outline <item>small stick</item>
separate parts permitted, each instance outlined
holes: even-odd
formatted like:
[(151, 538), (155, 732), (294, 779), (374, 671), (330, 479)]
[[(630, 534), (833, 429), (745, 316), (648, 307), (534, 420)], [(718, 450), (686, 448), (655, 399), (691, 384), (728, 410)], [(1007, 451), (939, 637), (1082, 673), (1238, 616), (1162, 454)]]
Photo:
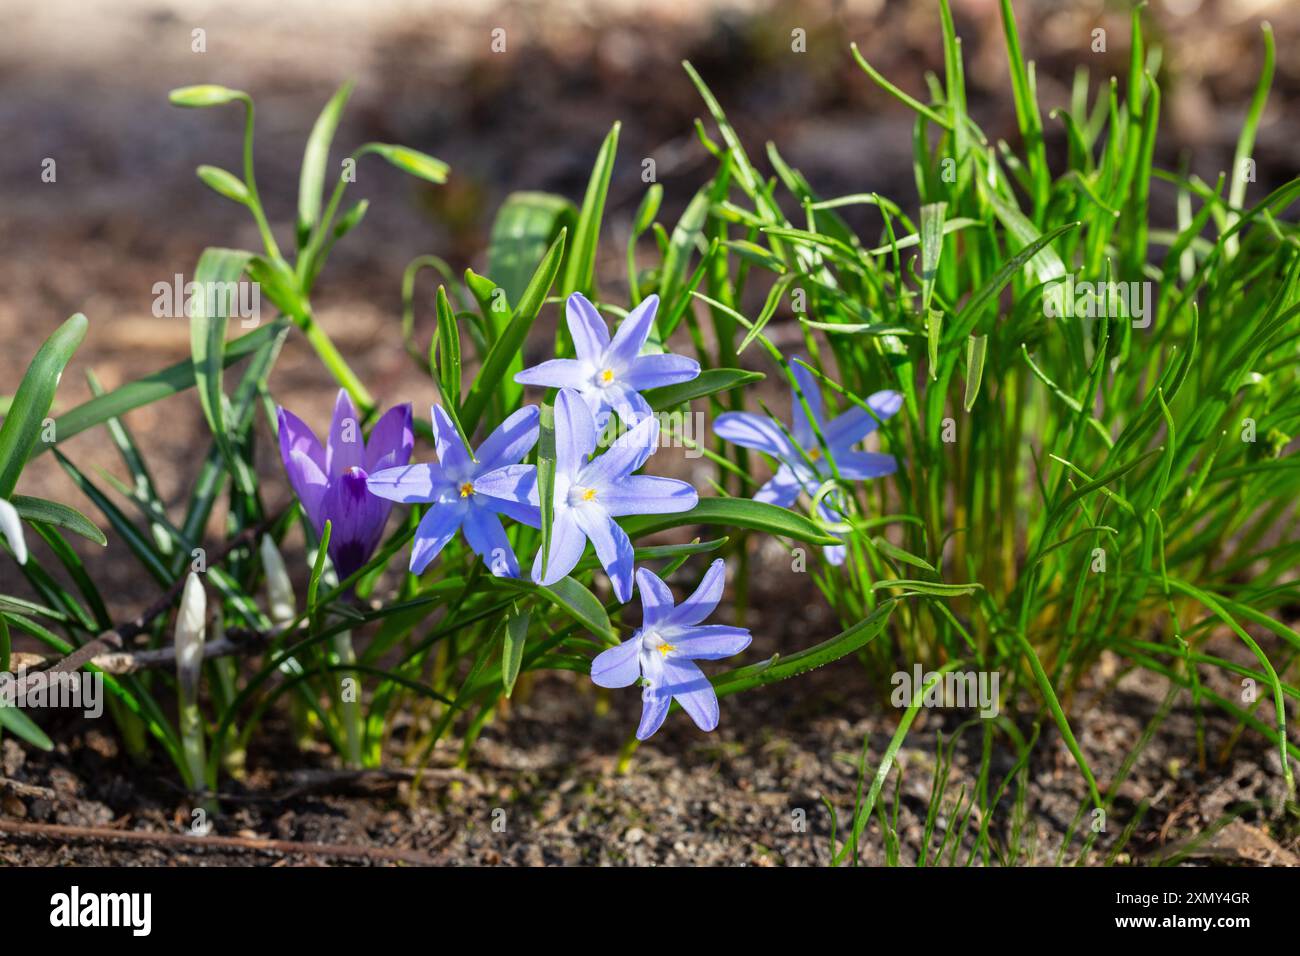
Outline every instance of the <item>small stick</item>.
[(7, 833), (16, 837), (65, 841), (109, 843), (119, 842), (137, 845), (151, 845), (166, 849), (185, 850), (221, 850), (290, 856), (297, 855), (353, 860), (394, 862), (425, 866), (435, 865), (433, 858), (419, 851), (388, 847), (372, 847), (338, 844), (301, 843), (293, 841), (243, 837), (201, 836), (186, 834), (22, 822), (0, 819), (0, 833)]

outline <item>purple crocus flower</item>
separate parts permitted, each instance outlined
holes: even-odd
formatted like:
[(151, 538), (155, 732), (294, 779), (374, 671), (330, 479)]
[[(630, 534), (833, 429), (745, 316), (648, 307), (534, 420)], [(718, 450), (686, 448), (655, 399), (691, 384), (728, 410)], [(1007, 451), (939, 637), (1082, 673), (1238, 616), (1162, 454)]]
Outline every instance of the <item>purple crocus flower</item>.
[[(633, 515), (675, 513), (690, 510), (699, 502), (697, 492), (686, 482), (674, 479), (632, 474), (642, 466), (656, 448), (659, 422), (651, 415), (623, 434), (602, 455), (593, 458), (599, 435), (592, 413), (577, 391), (561, 389), (555, 406), (554, 423), (556, 449), (552, 530), (544, 575), (540, 549), (531, 572), (535, 583), (550, 586), (565, 577), (577, 565), (590, 539), (621, 603), (630, 600), (633, 587), (633, 546), (614, 518)], [(515, 476), (499, 474), (483, 482), (493, 493), (501, 496), (518, 493)], [(537, 502), (537, 491), (534, 486), (529, 500)]]
[(642, 716), (636, 737), (644, 741), (660, 728), (674, 698), (702, 731), (713, 731), (719, 722), (719, 705), (715, 690), (695, 661), (723, 659), (743, 651), (751, 642), (750, 632), (744, 628), (722, 625), (699, 625), (715, 608), (722, 596), (725, 578), (724, 561), (715, 559), (696, 591), (681, 606), (675, 606), (671, 592), (661, 579), (643, 567), (636, 571), (643, 612), (643, 626), (618, 646), (602, 652), (592, 661), (591, 678), (599, 687), (624, 688), (641, 679), (644, 683)]
[(368, 441), (362, 435), (359, 415), (346, 391), (341, 389), (336, 400), (330, 431), (324, 448), (303, 421), (282, 407), (278, 408), (279, 440), (282, 459), (292, 487), (317, 534), (321, 534), (327, 519), (332, 525), (329, 554), (339, 578), (344, 580), (366, 564), (380, 541), (392, 505), (368, 493), (367, 474), (409, 462), (413, 447), (412, 410), (410, 404), (397, 405), (382, 416), (372, 429)]
[(437, 462), (394, 467), (370, 476), (368, 486), (373, 495), (403, 503), (427, 503), (431, 505), (417, 527), (410, 560), (410, 572), (420, 574), (461, 529), (471, 549), (485, 560), (494, 576), (519, 577), (519, 564), (499, 518), (503, 514), (537, 528), (541, 521), (536, 501), (535, 466), (518, 464), (537, 442), (539, 413), (536, 405), (520, 408), (499, 425), (472, 456), (443, 407), (432, 406)]
[[(726, 440), (768, 454), (780, 464), (774, 476), (756, 492), (753, 499), (790, 508), (802, 490), (812, 497), (833, 475), (797, 394), (792, 394), (792, 422), (788, 436), (772, 419), (751, 413), (731, 412), (719, 415), (713, 424), (715, 433)], [(823, 421), (821, 393), (812, 375), (796, 362), (790, 366), (842, 480), (861, 481), (892, 474), (898, 467), (893, 455), (853, 450), (852, 446), (877, 429), (878, 422), (898, 413), (904, 398), (897, 391), (877, 391), (865, 400), (876, 417), (856, 406), (828, 422)], [(819, 508), (822, 519), (832, 523), (843, 521), (843, 516), (823, 498)], [(842, 545), (824, 548), (828, 562), (838, 565), (844, 562), (845, 549)]]
[(629, 429), (653, 412), (640, 391), (694, 380), (700, 373), (700, 363), (687, 357), (669, 353), (639, 355), (651, 331), (659, 302), (658, 295), (650, 295), (626, 316), (611, 340), (605, 321), (589, 300), (579, 293), (572, 293), (566, 302), (566, 318), (577, 355), (575, 359), (552, 359), (518, 373), (514, 380), (522, 384), (575, 390), (583, 398), (600, 428), (604, 427), (612, 409)]

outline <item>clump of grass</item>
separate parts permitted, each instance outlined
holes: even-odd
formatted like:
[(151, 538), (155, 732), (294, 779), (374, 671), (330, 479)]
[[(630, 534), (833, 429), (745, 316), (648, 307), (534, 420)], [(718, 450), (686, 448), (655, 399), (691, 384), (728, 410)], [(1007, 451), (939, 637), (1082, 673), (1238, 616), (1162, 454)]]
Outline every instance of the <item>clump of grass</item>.
[[(1294, 225), (1279, 218), (1300, 193), (1300, 179), (1247, 204), (1250, 157), (1273, 71), (1273, 39), (1264, 25), (1262, 74), (1229, 172), (1213, 183), (1154, 165), (1161, 101), (1157, 51), (1147, 51), (1135, 10), (1127, 80), (1095, 83), (1080, 73), (1068, 108), (1050, 113), (1067, 146), (1064, 166), (1049, 165), (1032, 64), (1024, 60), (1010, 2), (1001, 8), (1020, 143), (990, 142), (967, 112), (961, 48), (947, 4), (940, 4), (946, 68), (921, 100), (894, 86), (852, 49), (865, 74), (912, 110), (919, 224), (896, 202), (871, 192), (824, 199), (768, 145), (774, 180), (761, 176), (701, 78), (692, 71), (723, 141), (700, 137), (719, 159), (703, 234), (718, 243), (702, 294), (720, 331), (716, 363), (733, 364), (731, 326), (743, 325), (745, 341), (763, 340), (774, 302), (749, 319), (744, 304), (760, 273), (771, 273), (773, 294), (791, 301), (810, 368), (843, 410), (884, 386), (903, 392), (903, 412), (880, 426), (885, 445), (901, 461), (896, 481), (839, 487), (849, 513), (848, 561), (817, 571), (822, 592), (847, 623), (898, 597), (885, 635), (863, 652), (881, 675), (914, 661), (1000, 672), (1007, 702), (1027, 692), (1051, 714), (1099, 807), (1106, 798), (1068, 721), (1068, 702), (1103, 651), (1163, 676), (1200, 708), (1217, 707), (1276, 746), (1288, 789), (1293, 790), (1287, 706), (1299, 693), (1283, 679), (1300, 639), (1283, 618), (1296, 599), (1296, 506), (1300, 472), (1286, 451), (1300, 415), (1296, 353), (1300, 330), (1300, 250)], [(837, 212), (854, 205), (871, 207), (881, 221), (879, 239), (863, 240)], [(1153, 225), (1149, 197), (1156, 188), (1174, 192), (1178, 221)], [(1207, 646), (1218, 635), (1229, 635), (1247, 648), (1252, 664), (1226, 660)]]

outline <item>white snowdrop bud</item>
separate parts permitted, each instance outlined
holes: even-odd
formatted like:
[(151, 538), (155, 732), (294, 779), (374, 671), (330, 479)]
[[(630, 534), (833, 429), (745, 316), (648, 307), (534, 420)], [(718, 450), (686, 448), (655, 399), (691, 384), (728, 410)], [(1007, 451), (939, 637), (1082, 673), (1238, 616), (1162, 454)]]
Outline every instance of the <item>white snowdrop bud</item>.
[(22, 565), (26, 563), (28, 554), (21, 520), (16, 510), (8, 500), (0, 498), (0, 535), (6, 538), (18, 563)]
[(174, 642), (178, 680), (181, 684), (183, 696), (191, 700), (197, 687), (203, 656), (207, 608), (205, 592), (199, 576), (192, 571), (186, 580), (177, 617)]
[(296, 615), (296, 603), (295, 596), (285, 563), (274, 541), (268, 534), (261, 539), (260, 553), (266, 580), (269, 615), (274, 623), (283, 624), (292, 621)]

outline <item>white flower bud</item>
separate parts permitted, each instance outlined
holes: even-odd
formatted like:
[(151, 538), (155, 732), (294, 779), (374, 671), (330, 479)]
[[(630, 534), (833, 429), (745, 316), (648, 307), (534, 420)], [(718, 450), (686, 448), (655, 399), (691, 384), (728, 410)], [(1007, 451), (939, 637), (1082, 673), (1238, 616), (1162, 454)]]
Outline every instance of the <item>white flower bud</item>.
[(286, 624), (296, 617), (296, 600), (292, 585), (283, 558), (270, 535), (264, 535), (261, 541), (260, 552), (266, 579), (269, 614), (272, 621), (278, 624)]
[(198, 678), (202, 663), (207, 611), (205, 591), (198, 574), (191, 572), (186, 580), (177, 616), (174, 643), (178, 679), (185, 697), (192, 700), (198, 684)]
[(26, 563), (28, 554), (21, 520), (16, 510), (8, 500), (0, 498), (0, 535), (6, 538), (18, 563), (22, 565)]

